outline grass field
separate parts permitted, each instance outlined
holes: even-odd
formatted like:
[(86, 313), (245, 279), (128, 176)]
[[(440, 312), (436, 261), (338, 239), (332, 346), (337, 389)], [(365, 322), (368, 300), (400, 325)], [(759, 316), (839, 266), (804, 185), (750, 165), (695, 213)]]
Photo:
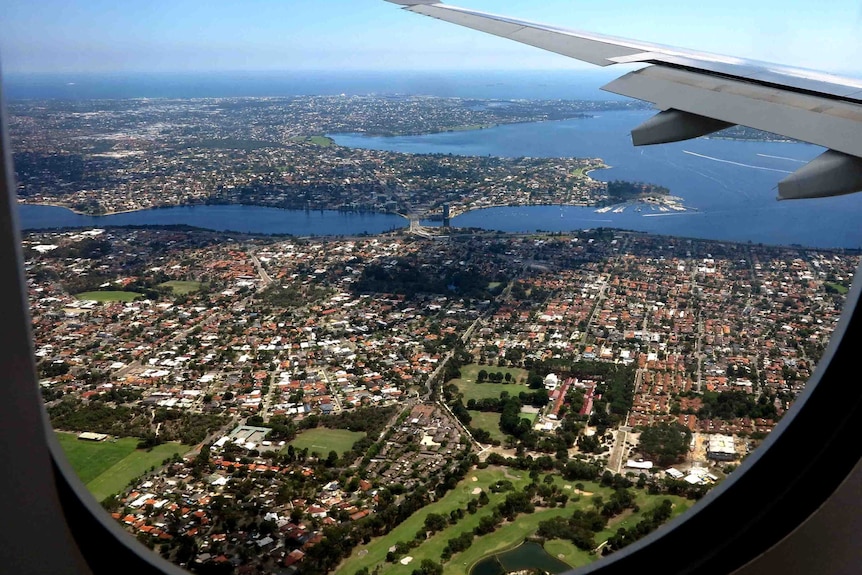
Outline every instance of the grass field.
[(513, 548), (521, 544), (527, 536), (532, 535), (538, 528), (540, 522), (556, 517), (569, 516), (578, 508), (585, 508), (590, 498), (584, 498), (581, 502), (569, 504), (564, 508), (543, 509), (532, 514), (522, 514), (517, 517), (515, 522), (502, 525), (496, 531), (479, 539), (475, 539), (473, 545), (463, 552), (455, 555), (444, 567), (444, 575), (467, 574), (475, 563), (490, 555)]
[(538, 418), (539, 414), (537, 413), (526, 413), (522, 412), (520, 415), (521, 418), (526, 419), (532, 424), (536, 424), (535, 423)]
[(845, 295), (849, 292), (849, 288), (841, 284), (830, 282), (826, 282), (825, 285), (830, 288), (831, 288), (836, 292), (841, 295)]
[(68, 433), (56, 433), (57, 437), (66, 455), (82, 482), (88, 483), (103, 473), (130, 454), (135, 451), (138, 440), (134, 438), (123, 438), (116, 441), (94, 442), (78, 440), (76, 434)]
[(625, 513), (609, 521), (608, 528), (596, 535), (596, 543), (600, 544), (616, 533), (619, 528), (623, 528), (628, 529), (634, 527), (642, 518), (644, 512), (651, 510), (665, 499), (670, 499), (673, 505), (671, 518), (675, 517), (686, 511), (693, 505), (692, 501), (682, 497), (669, 495), (651, 495), (645, 491), (637, 490), (633, 490), (636, 495), (636, 503), (641, 510), (637, 512)]
[[(471, 493), (478, 487), (487, 492), (490, 485), (499, 480), (507, 478), (506, 470), (498, 467), (491, 467), (472, 472), (442, 499), (425, 507), (407, 519), (385, 536), (374, 539), (367, 545), (361, 545), (356, 548), (350, 557), (341, 564), (336, 572), (337, 575), (352, 575), (364, 566), (373, 571), (376, 565), (382, 565), (382, 575), (410, 575), (423, 558), (429, 557), (437, 561), (449, 538), (465, 529), (471, 529), (475, 527), (482, 516), (490, 513), (493, 506), (504, 499), (505, 494), (495, 494), (488, 492), (490, 503), (473, 515), (466, 515), (458, 524), (434, 535), (419, 547), (411, 551), (415, 564), (406, 566), (397, 563), (393, 564), (385, 562), (386, 553), (391, 546), (401, 541), (409, 541), (423, 525), (426, 517), (431, 513), (446, 514), (457, 508), (464, 509), (469, 500), (476, 496)], [(509, 478), (517, 485), (524, 485), (529, 479), (525, 472), (519, 480)], [(472, 477), (476, 477), (477, 481), (472, 481)], [(458, 529), (457, 533), (452, 529)]]
[[(506, 493), (495, 494), (489, 491), (489, 486), (500, 479), (509, 479), (518, 490), (530, 481), (528, 473), (492, 466), (486, 469), (473, 471), (442, 499), (420, 510), (386, 535), (356, 548), (350, 557), (339, 566), (336, 575), (352, 575), (361, 568), (368, 567), (372, 572), (377, 565), (381, 566), (381, 575), (410, 575), (423, 559), (428, 558), (438, 561), (449, 539), (476, 528), (482, 517), (492, 514), (494, 507), (506, 497)], [(444, 567), (444, 574), (465, 575), (472, 564), (489, 554), (517, 545), (527, 536), (535, 532), (539, 521), (560, 515), (569, 515), (578, 507), (588, 507), (590, 497), (582, 497), (579, 503), (571, 502), (567, 507), (543, 510), (531, 515), (519, 515), (514, 523), (502, 526), (496, 532), (476, 540), (471, 548), (454, 556)], [(481, 508), (473, 515), (468, 514), (455, 525), (446, 528), (430, 537), (407, 554), (415, 559), (408, 565), (385, 563), (385, 557), (388, 549), (397, 543), (410, 541), (422, 527), (428, 513), (448, 514), (455, 508), (464, 509), (468, 501), (477, 496), (472, 493), (477, 488), (483, 489), (489, 496), (489, 504)], [(611, 492), (595, 483), (585, 483), (585, 490), (607, 498)], [(563, 491), (575, 497), (571, 483), (555, 476), (555, 482), (562, 487), (569, 486), (569, 490)]]
[(336, 451), (340, 456), (351, 449), (354, 443), (364, 437), (364, 433), (338, 429), (331, 429), (320, 427), (305, 431), (298, 435), (290, 444), (296, 449), (308, 448), (309, 454), (316, 452), (322, 457), (326, 457), (330, 451)]
[[(494, 508), (507, 495), (490, 493), (489, 486), (500, 479), (509, 479), (519, 491), (530, 481), (527, 472), (491, 466), (486, 469), (473, 471), (442, 499), (420, 510), (385, 536), (374, 539), (367, 545), (359, 545), (336, 571), (336, 575), (351, 575), (366, 566), (371, 571), (380, 565), (380, 575), (410, 575), (425, 557), (437, 561), (449, 540), (475, 528), (483, 517), (492, 513)], [(553, 481), (572, 497), (565, 508), (538, 509), (534, 514), (520, 514), (513, 523), (505, 523), (494, 532), (481, 538), (476, 538), (470, 548), (453, 556), (444, 566), (444, 575), (466, 575), (475, 563), (490, 555), (513, 548), (535, 533), (540, 522), (555, 517), (568, 517), (577, 509), (591, 508), (593, 496), (600, 496), (607, 500), (612, 491), (594, 482), (584, 482), (584, 491), (590, 494), (578, 496), (574, 490), (574, 483), (555, 476)], [(456, 524), (436, 533), (408, 553), (414, 560), (408, 565), (388, 563), (384, 560), (388, 549), (399, 542), (409, 542), (421, 528), (428, 514), (435, 513), (447, 515), (455, 508), (464, 509), (478, 487), (485, 490), (491, 502), (472, 515), (468, 514)], [(625, 514), (611, 520), (606, 530), (596, 535), (596, 545), (602, 543), (620, 527), (631, 527), (639, 521), (643, 512), (652, 508), (666, 498), (674, 502), (674, 516), (688, 509), (692, 503), (684, 498), (664, 495), (650, 495), (645, 491), (632, 488), (642, 512)], [(555, 540), (546, 542), (545, 548), (548, 553), (574, 567), (584, 566), (600, 557), (577, 548), (568, 541)]]
[(573, 567), (580, 567), (588, 564), (594, 561), (598, 557), (589, 554), (589, 552), (581, 550), (569, 541), (565, 540), (551, 540), (545, 542), (544, 547), (548, 554), (563, 561)]
[(160, 287), (169, 287), (176, 295), (183, 295), (197, 291), (201, 288), (202, 284), (201, 282), (191, 281), (175, 281), (170, 281), (160, 284)]
[(311, 143), (321, 147), (330, 147), (335, 145), (335, 141), (332, 139), (325, 136), (321, 136), (301, 137), (296, 137), (290, 139), (293, 141)]
[(75, 297), (80, 300), (88, 300), (102, 302), (130, 302), (143, 295), (135, 292), (121, 291), (94, 291), (77, 294)]
[(141, 475), (154, 466), (158, 467), (166, 459), (177, 453), (184, 453), (188, 448), (178, 443), (168, 443), (157, 446), (150, 451), (136, 449), (138, 438), (121, 438), (116, 441), (92, 442), (78, 440), (76, 434), (64, 433), (57, 433), (58, 440), (71, 464), (96, 500), (101, 501), (111, 495), (121, 492), (131, 480)]
[[(527, 371), (519, 368), (510, 368), (483, 366), (475, 364), (471, 364), (461, 367), (461, 377), (448, 382), (457, 386), (464, 395), (464, 403), (472, 399), (499, 398), (501, 391), (507, 391), (512, 395), (516, 396), (521, 392), (531, 391), (525, 383), (517, 383), (526, 381)], [(490, 373), (500, 372), (504, 374), (511, 373), (511, 383), (476, 383), (479, 371), (484, 369)]]
[(506, 435), (499, 429), (500, 414), (493, 412), (483, 412), (471, 410), (469, 412), (472, 419), (470, 425), (471, 427), (485, 430), (489, 432), (491, 438), (504, 442)]

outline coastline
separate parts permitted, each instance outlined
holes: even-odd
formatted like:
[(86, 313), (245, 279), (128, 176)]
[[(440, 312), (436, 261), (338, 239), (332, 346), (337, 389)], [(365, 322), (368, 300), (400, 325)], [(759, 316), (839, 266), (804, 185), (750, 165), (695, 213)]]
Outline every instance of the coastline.
[[(55, 207), (66, 209), (77, 215), (89, 217), (102, 217), (128, 213), (132, 213), (154, 209), (159, 209), (155, 207), (144, 207), (140, 208), (114, 211), (105, 212), (100, 214), (93, 214), (77, 210), (70, 206), (58, 203), (44, 202), (31, 202), (23, 200), (19, 198), (16, 202), (20, 205)], [(189, 205), (167, 206), (170, 207), (181, 207), (190, 206), (196, 204), (187, 204)]]
[[(75, 214), (86, 217), (99, 218), (123, 214), (143, 212), (166, 209), (179, 208), (230, 206), (239, 206), (265, 208), (288, 211), (308, 211), (302, 208), (288, 208), (262, 204), (225, 203), (221, 204), (180, 204), (168, 206), (157, 206), (107, 212), (100, 214), (92, 214), (78, 211), (68, 206), (56, 203), (34, 202), (26, 202), (18, 200), (19, 205), (54, 207), (66, 209)], [(574, 207), (585, 208), (601, 207), (601, 203), (567, 202), (508, 203), (496, 203), (467, 207), (457, 210), (456, 214), (450, 217), (450, 220), (472, 212), (496, 208), (539, 207), (546, 206)], [(397, 216), (409, 222), (409, 215), (399, 212), (369, 210), (367, 211), (349, 211), (345, 213), (363, 213), (375, 215), (392, 215)], [(337, 208), (311, 208), (311, 211), (320, 211), (343, 212)], [(431, 218), (425, 216), (421, 219), (432, 221), (441, 221), (443, 217), (433, 213)]]
[[(225, 206), (239, 206), (267, 208), (289, 211), (324, 211), (343, 212), (338, 208), (291, 208), (281, 207), (264, 204), (226, 203), (209, 204), (203, 203), (175, 204), (177, 205), (143, 207), (132, 209), (112, 211), (108, 211), (100, 214), (93, 214), (76, 210), (70, 206), (56, 203), (42, 202), (29, 202), (18, 199), (17, 204), (22, 205), (53, 207), (65, 209), (77, 215), (88, 217), (98, 218), (124, 214), (176, 208), (208, 207)], [(379, 211), (374, 210), (362, 211), (356, 211), (346, 210), (346, 213), (365, 213), (379, 215), (396, 215), (401, 217), (407, 219), (405, 215), (397, 212)]]
[[(350, 135), (371, 138), (385, 138), (416, 137), (440, 134), (459, 132), (479, 131), (488, 129), (525, 124), (539, 124), (549, 122), (560, 122), (574, 120), (594, 119), (596, 116), (589, 112), (583, 112), (570, 117), (557, 119), (528, 119), (505, 122), (506, 121), (486, 124), (465, 125), (449, 127), (445, 127), (433, 130), (417, 131), (410, 131), (385, 133), (369, 132), (345, 132), (341, 133), (335, 132), (323, 134), (323, 137), (333, 140), (335, 136), (344, 135)], [(626, 111), (622, 109), (618, 110), (608, 110), (611, 111)], [(335, 145), (342, 145), (335, 142)]]

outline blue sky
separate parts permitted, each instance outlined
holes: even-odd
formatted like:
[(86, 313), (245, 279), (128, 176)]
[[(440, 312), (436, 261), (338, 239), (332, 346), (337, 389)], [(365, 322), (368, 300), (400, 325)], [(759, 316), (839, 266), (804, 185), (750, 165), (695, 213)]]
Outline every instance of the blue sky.
[[(6, 73), (35, 72), (125, 72), (275, 70), (351, 70), (562, 69), (589, 67), (572, 60), (403, 11), (382, 0), (4, 0), (0, 4), (0, 60)], [(862, 0), (716, 0), (709, 2), (686, 0), (541, 0), (455, 0), (452, 4), (573, 28), (805, 67), (862, 75)]]

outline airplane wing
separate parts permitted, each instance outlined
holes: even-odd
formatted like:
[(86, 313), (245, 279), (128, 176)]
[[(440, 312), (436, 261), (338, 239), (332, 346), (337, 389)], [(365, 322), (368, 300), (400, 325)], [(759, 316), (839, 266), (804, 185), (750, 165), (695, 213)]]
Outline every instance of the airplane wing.
[(431, 0), (386, 0), (411, 11), (530, 45), (600, 66), (620, 64), (644, 64), (643, 68), (626, 74), (602, 87), (606, 91), (650, 102), (661, 112), (631, 132), (635, 146), (679, 141), (706, 135), (733, 125), (741, 125), (771, 132), (825, 147), (827, 151), (778, 184), (779, 200), (834, 196), (862, 190), (862, 80), (731, 57), (693, 51), (534, 23), (447, 5)]

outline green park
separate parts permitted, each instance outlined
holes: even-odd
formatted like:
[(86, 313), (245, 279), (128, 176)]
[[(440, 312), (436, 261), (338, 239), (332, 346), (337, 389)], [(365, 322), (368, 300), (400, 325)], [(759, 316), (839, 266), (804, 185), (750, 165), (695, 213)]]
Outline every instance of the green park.
[[(495, 506), (505, 500), (507, 493), (494, 493), (490, 487), (501, 480), (510, 481), (517, 491), (531, 482), (528, 472), (494, 466), (472, 472), (441, 499), (427, 506), (407, 519), (386, 535), (373, 539), (366, 545), (361, 545), (337, 568), (336, 575), (352, 575), (366, 567), (371, 572), (380, 565), (380, 575), (410, 575), (426, 558), (438, 562), (449, 540), (473, 531), (484, 517), (492, 515)], [(594, 496), (609, 499), (612, 489), (593, 482), (583, 482), (576, 485), (555, 475), (552, 480), (570, 499), (565, 507), (537, 508), (534, 513), (518, 515), (515, 521), (504, 523), (493, 532), (483, 536), (463, 552), (457, 553), (444, 565), (444, 575), (466, 575), (476, 563), (488, 556), (515, 548), (536, 533), (540, 522), (557, 517), (569, 517), (577, 509), (587, 510), (593, 507)], [(426, 518), (432, 514), (448, 516), (453, 510), (466, 508), (469, 501), (477, 497), (483, 491), (490, 501), (472, 514), (465, 514), (458, 522), (430, 535), (398, 561), (386, 562), (387, 552), (399, 543), (408, 542), (424, 529)], [(636, 512), (629, 510), (611, 519), (606, 529), (596, 536), (596, 543), (600, 544), (621, 527), (631, 527), (639, 521), (643, 513), (663, 500), (669, 498), (674, 505), (673, 516), (687, 510), (691, 502), (681, 497), (665, 495), (651, 495), (643, 490), (633, 490), (640, 510)], [(569, 541), (552, 540), (545, 542), (545, 552), (573, 567), (585, 565), (597, 559), (599, 555), (580, 550)], [(408, 557), (413, 558), (406, 564), (402, 563)]]
[(159, 284), (159, 287), (165, 287), (171, 289), (174, 294), (179, 295), (184, 295), (195, 292), (201, 289), (203, 283), (195, 281), (185, 281), (173, 280)]
[[(515, 396), (522, 392), (531, 392), (526, 383), (528, 373), (525, 369), (517, 368), (486, 366), (475, 364), (469, 364), (461, 367), (461, 377), (452, 380), (448, 383), (455, 384), (463, 395), (463, 400), (465, 404), (471, 399), (477, 399), (498, 398), (503, 391), (507, 391), (510, 395)], [(479, 375), (483, 370), (488, 374), (503, 373), (503, 379), (500, 383), (492, 382), (487, 379), (481, 383)], [(508, 373), (509, 379), (504, 379)]]
[(143, 295), (137, 292), (121, 291), (91, 291), (82, 293), (76, 295), (77, 299), (86, 301), (109, 302), (131, 302)]
[(87, 441), (78, 439), (77, 434), (57, 432), (56, 436), (67, 458), (79, 477), (97, 501), (101, 501), (110, 496), (122, 492), (132, 480), (149, 471), (154, 467), (158, 468), (165, 460), (190, 449), (178, 443), (165, 443), (148, 450), (137, 449), (139, 440), (135, 438), (123, 438), (100, 441)]
[(330, 451), (336, 451), (339, 457), (351, 449), (356, 442), (364, 437), (364, 433), (351, 431), (340, 429), (332, 429), (321, 427), (307, 430), (301, 433), (293, 440), (288, 444), (299, 450), (307, 449), (309, 454), (317, 453), (322, 457), (326, 457)]

